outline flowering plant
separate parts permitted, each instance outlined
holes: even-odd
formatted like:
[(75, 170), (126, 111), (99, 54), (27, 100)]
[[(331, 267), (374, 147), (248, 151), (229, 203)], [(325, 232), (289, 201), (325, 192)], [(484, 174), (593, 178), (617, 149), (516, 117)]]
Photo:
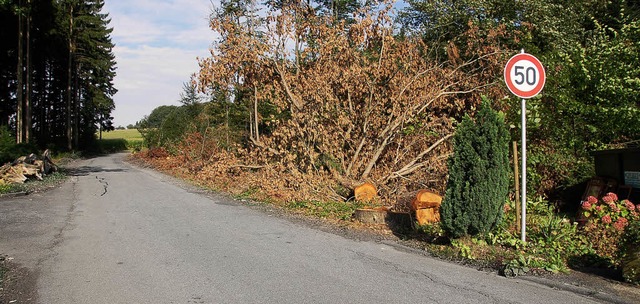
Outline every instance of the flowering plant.
[(640, 220), (640, 205), (634, 205), (630, 200), (619, 200), (616, 194), (609, 192), (599, 200), (593, 196), (589, 196), (586, 201), (582, 201), (582, 212), (586, 223), (584, 227), (584, 231), (591, 241), (591, 245), (598, 255), (615, 261), (616, 256), (618, 249), (618, 244), (624, 232), (625, 227), (632, 221), (636, 221)]

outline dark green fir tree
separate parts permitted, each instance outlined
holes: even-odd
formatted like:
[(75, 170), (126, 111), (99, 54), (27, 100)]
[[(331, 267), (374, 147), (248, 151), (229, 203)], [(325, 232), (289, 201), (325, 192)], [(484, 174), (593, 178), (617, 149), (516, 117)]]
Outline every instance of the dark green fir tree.
[(467, 235), (487, 234), (502, 220), (503, 212), (503, 206), (507, 199), (509, 182), (509, 170), (508, 147), (509, 135), (502, 115), (492, 109), (489, 100), (483, 99), (480, 110), (476, 115), (475, 120), (466, 115), (458, 127), (454, 139), (454, 154), (449, 160), (449, 176), (446, 193), (440, 210), (443, 229), (451, 236), (455, 238)]

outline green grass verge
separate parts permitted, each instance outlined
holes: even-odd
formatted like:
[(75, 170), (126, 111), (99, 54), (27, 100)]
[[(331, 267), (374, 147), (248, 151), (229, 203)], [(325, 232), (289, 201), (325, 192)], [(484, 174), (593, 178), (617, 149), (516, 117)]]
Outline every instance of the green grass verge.
[(35, 192), (50, 188), (55, 186), (59, 184), (64, 181), (67, 177), (66, 173), (64, 171), (60, 172), (55, 172), (48, 175), (44, 177), (42, 181), (28, 181), (23, 184), (12, 184), (0, 185), (0, 195), (4, 194), (21, 193), (25, 193)]
[(344, 220), (349, 220), (356, 209), (364, 207), (364, 205), (356, 202), (351, 203), (337, 202), (302, 201), (297, 202), (291, 202), (286, 207), (290, 209), (301, 211), (306, 214), (322, 218), (330, 218)]

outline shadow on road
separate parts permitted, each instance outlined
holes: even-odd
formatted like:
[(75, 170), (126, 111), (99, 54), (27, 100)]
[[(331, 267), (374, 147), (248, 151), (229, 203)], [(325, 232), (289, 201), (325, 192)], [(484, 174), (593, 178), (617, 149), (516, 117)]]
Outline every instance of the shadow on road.
[(94, 166), (82, 166), (80, 167), (67, 169), (70, 176), (86, 176), (93, 173), (110, 172), (126, 172), (129, 170), (119, 168), (115, 169), (103, 168), (104, 167)]

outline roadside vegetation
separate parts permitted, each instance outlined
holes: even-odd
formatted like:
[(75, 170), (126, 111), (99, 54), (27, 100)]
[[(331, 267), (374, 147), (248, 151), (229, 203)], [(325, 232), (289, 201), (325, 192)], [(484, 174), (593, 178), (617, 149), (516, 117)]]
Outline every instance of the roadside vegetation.
[[(262, 12), (249, 0), (224, 0), (211, 13), (210, 27), (217, 34), (209, 57), (199, 59), (200, 71), (185, 83), (179, 106), (159, 106), (137, 124), (137, 130), (105, 132), (112, 129), (114, 60), (107, 14), (99, 14), (103, 3), (40, 1), (28, 2), (0, 1), (0, 13), (7, 28), (3, 54), (20, 54), (15, 58), (0, 58), (1, 75), (9, 84), (0, 93), (8, 102), (0, 105), (0, 159), (4, 162), (49, 146), (57, 152), (74, 151), (108, 152), (125, 150), (140, 151), (135, 156), (169, 173), (185, 178), (205, 187), (349, 225), (355, 209), (372, 205), (353, 200), (353, 188), (367, 181), (378, 189), (376, 205), (402, 209), (399, 203), (406, 193), (424, 189), (444, 195), (440, 211), (442, 222), (418, 227), (414, 224), (393, 232), (444, 258), (460, 260), (497, 269), (510, 276), (542, 271), (558, 272), (595, 267), (612, 275), (638, 284), (640, 271), (638, 203), (618, 198), (615, 193), (581, 199), (585, 182), (595, 174), (591, 151), (637, 146), (640, 140), (640, 10), (636, 1), (603, 1), (409, 0), (399, 12), (391, 1), (266, 1)], [(515, 221), (516, 195), (512, 185), (518, 177), (508, 168), (508, 142), (520, 140), (519, 99), (509, 94), (501, 77), (506, 60), (523, 49), (538, 56), (546, 67), (547, 83), (541, 95), (527, 102), (529, 206), (527, 242), (521, 242)], [(46, 54), (22, 49), (24, 41), (17, 37), (34, 37)], [(31, 69), (22, 62), (33, 62), (33, 75), (56, 75), (45, 79), (21, 75)], [(21, 186), (1, 186), (0, 191), (14, 192), (29, 191)], [(31, 35), (23, 33), (26, 19), (35, 21)], [(28, 87), (51, 88), (32, 92), (23, 94)]]
[[(294, 3), (268, 2), (266, 11), (259, 13), (248, 1), (224, 1), (213, 12), (210, 25), (220, 38), (213, 43), (212, 56), (200, 59), (200, 72), (185, 84), (180, 106), (163, 106), (155, 109), (138, 124), (147, 148), (135, 156), (160, 169), (212, 189), (349, 225), (354, 210), (371, 204), (353, 200), (353, 188), (367, 181), (378, 187), (377, 205), (397, 209), (404, 194), (423, 189), (445, 195), (440, 210), (442, 222), (424, 226), (412, 225), (392, 232), (439, 256), (494, 268), (509, 276), (540, 272), (563, 272), (572, 269), (599, 269), (614, 278), (637, 282), (638, 253), (638, 206), (611, 193), (580, 202), (585, 182), (595, 174), (591, 152), (597, 149), (631, 147), (640, 140), (639, 106), (640, 76), (640, 8), (631, 1), (561, 1), (410, 1), (397, 15), (391, 3), (382, 2), (369, 6), (355, 0), (336, 6), (321, 2)], [(523, 48), (541, 59), (547, 70), (547, 83), (541, 95), (527, 102), (528, 149), (528, 192), (527, 242), (521, 242), (515, 218), (516, 202), (508, 145), (520, 139), (519, 100), (508, 93), (501, 78), (505, 61)]]

